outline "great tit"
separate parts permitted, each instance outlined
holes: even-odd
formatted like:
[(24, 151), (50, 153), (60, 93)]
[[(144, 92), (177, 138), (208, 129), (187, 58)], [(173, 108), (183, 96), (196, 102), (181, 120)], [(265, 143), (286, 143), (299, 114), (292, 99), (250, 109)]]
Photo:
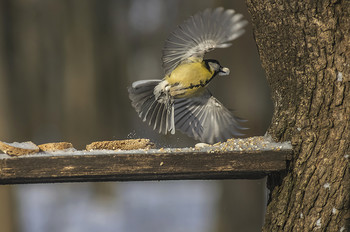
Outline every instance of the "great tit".
[(130, 99), (140, 118), (160, 133), (166, 134), (168, 133), (175, 134), (175, 128), (201, 142), (212, 143), (225, 141), (234, 136), (242, 135), (239, 131), (243, 129), (239, 124), (241, 120), (233, 115), (210, 93), (207, 87), (211, 80), (217, 75), (229, 75), (229, 69), (220, 65), (217, 60), (209, 59), (204, 59), (204, 54), (216, 48), (225, 48), (231, 46), (229, 42), (244, 34), (244, 27), (247, 23), (240, 14), (231, 9), (225, 10), (221, 7), (214, 9), (207, 9), (194, 15), (185, 21), (172, 32), (167, 39), (164, 46), (162, 59), (165, 76), (162, 80), (142, 80), (134, 82), (128, 89)]

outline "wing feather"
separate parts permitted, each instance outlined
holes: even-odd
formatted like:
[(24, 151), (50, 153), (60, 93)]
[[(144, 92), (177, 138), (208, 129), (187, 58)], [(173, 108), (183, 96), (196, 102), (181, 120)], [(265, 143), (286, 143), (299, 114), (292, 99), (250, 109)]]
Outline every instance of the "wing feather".
[(244, 27), (247, 23), (247, 21), (243, 19), (243, 15), (237, 14), (231, 9), (225, 10), (221, 7), (214, 9), (207, 9), (194, 15), (178, 26), (169, 36), (166, 41), (164, 46), (162, 59), (165, 72), (166, 75), (170, 74), (173, 69), (181, 62), (193, 56), (203, 58), (204, 54), (216, 48), (225, 48), (231, 45), (229, 42), (241, 36), (244, 32)]
[(206, 90), (202, 95), (190, 98), (174, 99), (174, 106), (175, 128), (195, 139), (208, 143), (213, 143), (225, 141), (231, 137), (244, 135), (238, 130), (246, 129), (239, 125), (240, 120), (233, 115), (215, 98)]

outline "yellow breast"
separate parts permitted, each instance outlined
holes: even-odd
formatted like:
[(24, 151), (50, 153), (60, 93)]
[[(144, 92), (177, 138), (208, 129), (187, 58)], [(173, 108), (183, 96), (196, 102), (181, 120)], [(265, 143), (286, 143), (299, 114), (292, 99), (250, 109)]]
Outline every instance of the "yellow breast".
[(181, 64), (173, 70), (171, 74), (165, 77), (165, 79), (170, 85), (174, 87), (173, 92), (175, 93), (172, 95), (179, 95), (176, 97), (184, 97), (195, 93), (204, 87), (213, 76), (214, 73), (209, 71), (205, 66), (204, 62), (197, 62), (193, 63), (187, 63)]

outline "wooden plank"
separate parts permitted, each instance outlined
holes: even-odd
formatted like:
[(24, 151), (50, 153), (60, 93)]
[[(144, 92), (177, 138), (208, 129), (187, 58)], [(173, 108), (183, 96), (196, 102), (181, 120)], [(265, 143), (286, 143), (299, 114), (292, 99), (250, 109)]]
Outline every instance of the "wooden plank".
[(112, 153), (98, 152), (87, 152), (83, 154), (75, 152), (51, 155), (46, 153), (22, 156), (23, 157), (11, 157), (5, 154), (0, 154), (0, 184), (46, 183), (65, 182), (115, 181), (135, 181), (158, 180), (213, 179), (258, 179), (263, 177), (272, 172), (278, 172), (286, 169), (287, 162), (291, 157), (291, 150), (240, 151), (220, 152), (188, 151), (177, 152), (174, 148), (171, 152), (150, 152), (146, 151), (130, 152), (116, 152)]

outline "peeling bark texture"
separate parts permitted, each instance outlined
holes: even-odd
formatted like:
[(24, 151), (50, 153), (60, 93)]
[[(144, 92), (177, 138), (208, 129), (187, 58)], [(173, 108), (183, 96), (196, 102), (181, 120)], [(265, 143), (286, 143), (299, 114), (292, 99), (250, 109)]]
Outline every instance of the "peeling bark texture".
[(287, 174), (281, 185), (274, 188), (271, 201), (267, 209), (263, 231), (349, 231), (349, 218), (350, 176), (349, 172), (350, 136), (350, 0), (320, 0), (316, 1), (280, 0), (246, 0), (251, 17), (254, 34), (263, 67), (265, 71), (270, 87), (275, 109), (272, 123), (267, 132), (277, 141), (292, 140), (294, 156)]

